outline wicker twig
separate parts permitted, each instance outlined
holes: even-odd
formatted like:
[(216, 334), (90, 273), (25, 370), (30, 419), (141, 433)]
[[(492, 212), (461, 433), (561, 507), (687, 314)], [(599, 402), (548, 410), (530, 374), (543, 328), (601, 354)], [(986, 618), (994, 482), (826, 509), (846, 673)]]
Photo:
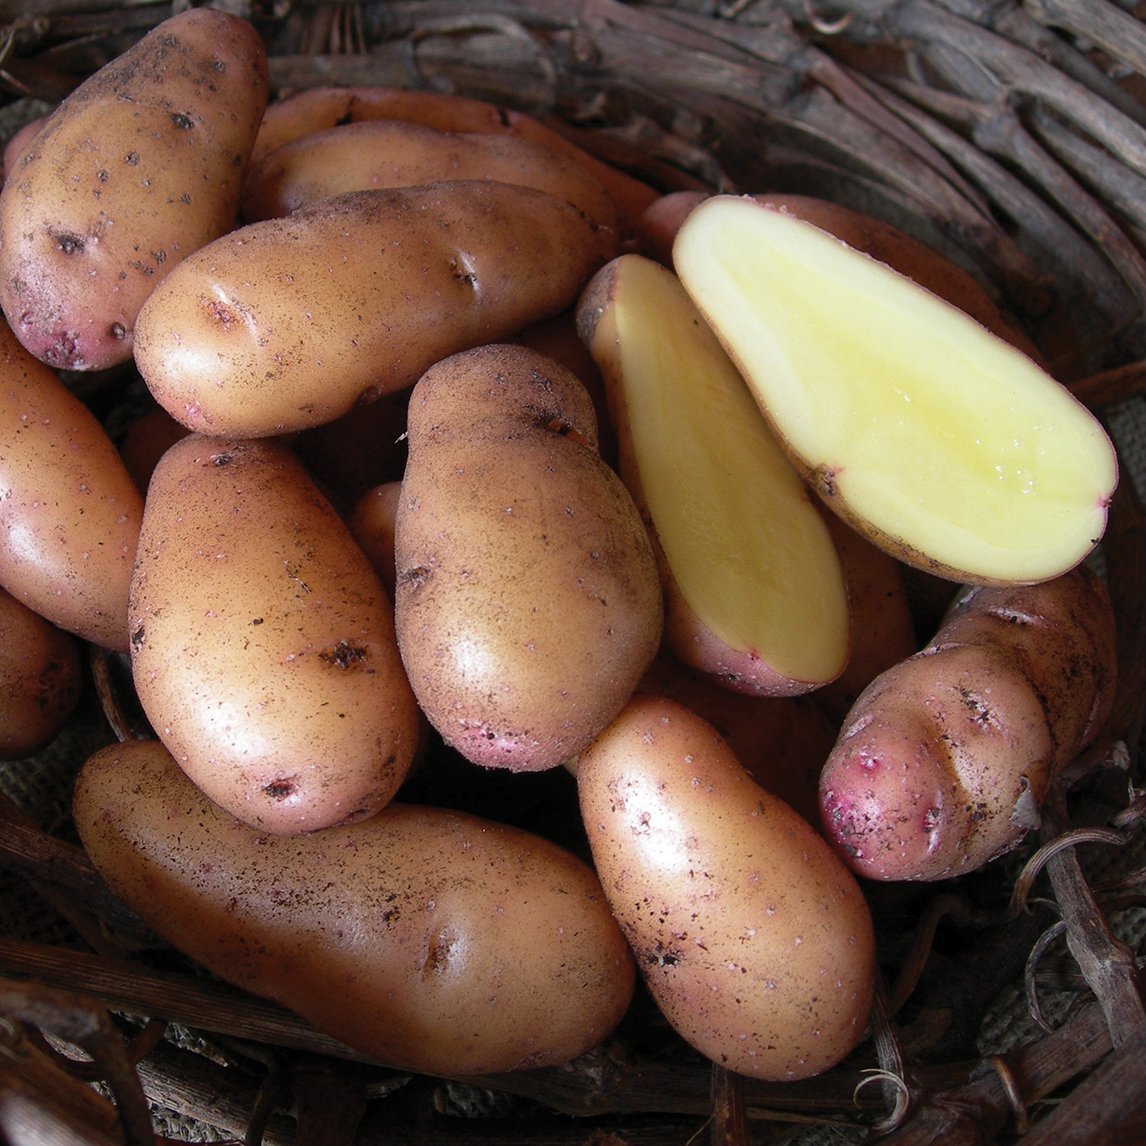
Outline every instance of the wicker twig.
[(1126, 11), (1104, 0), (1026, 0), (1024, 7), (1033, 19), (1046, 26), (1064, 30), (1101, 48), (1112, 58), (1121, 61), (1140, 74), (1146, 74), (1146, 31), (1141, 23)]
[(152, 1146), (154, 1136), (149, 1108), (122, 1035), (105, 1010), (92, 1006), (89, 999), (58, 988), (50, 988), (36, 982), (14, 982), (0, 979), (0, 1013), (53, 1034), (81, 1048), (90, 1055), (98, 1076), (107, 1082), (113, 1094), (123, 1135), (123, 1146)]
[(1102, 1060), (1110, 1051), (1109, 1033), (1099, 1006), (1092, 1004), (1075, 1013), (1060, 1029), (1045, 1038), (983, 1063), (962, 1085), (945, 1090), (932, 1089), (917, 1099), (913, 1117), (894, 1133), (883, 1140), (886, 1146), (983, 1146), (996, 1141), (1003, 1130), (1016, 1119), (1016, 1105), (1024, 1118), (1035, 1104)]
[[(1133, 953), (1125, 943), (1115, 937), (1083, 873), (1075, 851), (1069, 849), (1057, 851), (1046, 863), (1051, 883), (1066, 925), (1067, 942), (1086, 980), (1090, 984), (1101, 1004), (1111, 1032), (1112, 1043), (1117, 1047), (1140, 1036), (1146, 1025), (1146, 980)], [(1043, 813), (1044, 819), (1052, 827), (1066, 823), (1067, 815), (1063, 796), (1055, 791)]]

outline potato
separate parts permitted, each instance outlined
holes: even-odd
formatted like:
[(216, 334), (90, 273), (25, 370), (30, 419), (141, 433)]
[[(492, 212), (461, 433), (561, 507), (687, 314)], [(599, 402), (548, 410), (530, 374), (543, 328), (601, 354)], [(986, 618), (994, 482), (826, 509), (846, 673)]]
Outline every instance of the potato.
[(424, 713), (446, 742), (473, 763), (528, 772), (554, 767), (577, 753), (621, 709), (655, 654), (662, 633), (662, 597), (651, 546), (636, 509), (620, 480), (598, 455), (592, 401), (574, 374), (524, 346), (489, 345), (448, 358), (427, 371), (412, 391), (409, 414), (409, 454), (395, 523), (396, 627), (403, 660)]
[(426, 368), (451, 353), (503, 337), (571, 305), (580, 287), (615, 248), (615, 234), (595, 226), (567, 202), (545, 192), (502, 183), (460, 180), (415, 188), (352, 192), (302, 209), (287, 217), (247, 225), (205, 246), (178, 266), (149, 298), (138, 318), (135, 355), (139, 370), (159, 403), (188, 428), (217, 436), (250, 437), (275, 435), (329, 422), (381, 394), (410, 388)]
[[(968, 314), (972, 318), (1041, 363), (1043, 355), (1010, 314), (1003, 311), (988, 290), (973, 275), (951, 259), (888, 222), (835, 202), (805, 194), (757, 193), (751, 197), (763, 205), (777, 209), (813, 225), (896, 270)], [(642, 254), (672, 266), (672, 246), (677, 233), (691, 210), (709, 195), (698, 191), (674, 191), (662, 196), (647, 208), (638, 223), (636, 245)]]
[(9, 593), (0, 588), (0, 760), (14, 760), (32, 755), (52, 741), (75, 709), (83, 690), (83, 665), (77, 640), (33, 611)]
[(820, 825), (819, 780), (823, 764), (835, 742), (837, 729), (816, 701), (819, 694), (785, 697), (757, 696), (728, 689), (709, 676), (680, 662), (662, 651), (642, 678), (637, 692), (674, 700), (704, 719), (721, 735), (740, 763), (759, 785), (786, 802), (818, 830)]
[(86, 852), (111, 889), (178, 949), (230, 982), (281, 1003), (358, 1051), (403, 1070), (448, 1076), (482, 1074), (563, 1064), (606, 1037), (627, 1010), (635, 979), (632, 960), (589, 866), (538, 836), (458, 812), (393, 803), (371, 820), (302, 836), (268, 836), (237, 822), (199, 793), (154, 740), (111, 745), (84, 763), (74, 791), (75, 820)]
[(143, 499), (104, 427), (58, 375), (24, 348), (6, 324), (0, 321), (0, 585), (34, 611), (66, 631), (107, 648), (126, 652), (128, 645), (127, 607), (129, 584), (143, 511)]
[(386, 187), (401, 187), (459, 179), (492, 179), (550, 192), (578, 207), (599, 226), (616, 230), (618, 212), (601, 182), (577, 159), (527, 138), (469, 132), (445, 132), (410, 122), (390, 120), (365, 120), (318, 131), (279, 147), (247, 171), (242, 200), (242, 215), (248, 222), (289, 214), (298, 208), (349, 191)]
[(1107, 591), (1087, 565), (1053, 580), (1031, 587), (972, 587), (961, 593), (932, 641), (922, 651), (879, 675), (857, 700), (823, 769), (819, 796), (825, 829), (857, 874), (880, 880), (942, 880), (972, 871), (1017, 846), (1037, 822), (1039, 808), (1054, 777), (1094, 739), (1112, 705), (1117, 674), (1114, 619)]
[(582, 164), (606, 187), (617, 208), (622, 235), (631, 234), (641, 213), (658, 198), (658, 192), (644, 182), (596, 158), (561, 133), (524, 112), (480, 100), (447, 93), (362, 85), (342, 87), (320, 86), (297, 92), (268, 106), (263, 119), (252, 160), (259, 161), (275, 149), (307, 135), (339, 125), (380, 119), (405, 121), (448, 132), (486, 133), (526, 139), (560, 152)]
[(169, 17), (117, 58), (91, 75), (63, 101), (28, 142), (0, 192), (0, 305), (20, 340), (37, 357), (57, 368), (97, 370), (131, 360), (137, 312), (154, 287), (192, 251), (235, 226), (243, 173), (268, 96), (267, 55), (259, 34), (249, 22), (211, 8), (194, 8)]
[(640, 509), (655, 543), (666, 599), (666, 643), (679, 659), (719, 679), (726, 687), (759, 695), (796, 695), (814, 690), (840, 675), (848, 658), (850, 635), (848, 598), (837, 551), (814, 498), (776, 440), (742, 378), (672, 272), (643, 256), (626, 253), (608, 264), (591, 279), (576, 307), (579, 330), (604, 378), (619, 447), (619, 471)]
[(1119, 477), (1113, 445), (1097, 418), (1031, 359), (934, 294), (809, 223), (741, 196), (719, 195), (696, 206), (678, 231), (672, 258), (682, 282), (741, 370), (789, 455), (826, 504), (859, 532), (904, 562), (964, 583), (1007, 584), (1048, 580), (1075, 566), (1092, 551), (1105, 530), (1108, 506)]
[(840, 675), (814, 693), (815, 700), (838, 725), (866, 686), (881, 672), (916, 652), (919, 644), (903, 566), (896, 559), (863, 536), (830, 511), (824, 510), (824, 517), (836, 548), (848, 594), (850, 625), (850, 644), (848, 661)]
[(344, 524), (285, 444), (272, 441), (233, 442), (190, 435), (168, 449), (153, 473), (147, 496), (129, 604), (132, 673), (139, 700), (155, 732), (198, 786), (232, 815), (267, 832), (302, 832), (369, 817), (391, 800), (415, 759), (421, 728), (417, 706), (398, 657), (390, 600)]
[(396, 578), (394, 538), (397, 513), (403, 483), (399, 480), (382, 483), (365, 492), (356, 502), (346, 520), (352, 535), (378, 575), (393, 600)]
[(177, 441), (188, 435), (191, 431), (176, 421), (162, 407), (150, 407), (134, 419), (128, 427), (119, 446), (119, 452), (129, 473), (141, 492), (145, 494), (152, 472), (167, 449)]
[(651, 994), (670, 1023), (695, 1049), (729, 1070), (756, 1078), (783, 1081), (809, 1077), (832, 1067), (853, 1049), (865, 1030), (875, 986), (874, 932), (870, 913), (856, 881), (825, 840), (790, 807), (755, 784), (713, 727), (682, 705), (662, 698), (637, 697), (579, 757), (577, 780), (582, 815), (602, 885)]
[(13, 171), (28, 145), (47, 120), (48, 115), (44, 114), (33, 118), (23, 125), (8, 138), (4, 145), (2, 156), (3, 170), (3, 179), (6, 181)]

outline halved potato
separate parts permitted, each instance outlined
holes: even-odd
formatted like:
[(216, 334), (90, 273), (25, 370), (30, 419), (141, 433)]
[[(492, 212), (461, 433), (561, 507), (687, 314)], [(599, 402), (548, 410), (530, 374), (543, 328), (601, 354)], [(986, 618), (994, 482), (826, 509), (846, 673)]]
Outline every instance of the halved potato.
[(1029, 358), (952, 306), (885, 266), (810, 224), (746, 198), (718, 195), (694, 208), (677, 235), (673, 255), (676, 272), (750, 383), (762, 408), (798, 466), (830, 507), (866, 535), (907, 563), (956, 580), (979, 583), (1031, 583), (1049, 579), (1077, 565), (1101, 539), (1118, 472), (1113, 446), (1097, 419), (1062, 386)]
[(762, 695), (796, 695), (824, 684), (840, 674), (849, 653), (849, 614), (847, 593), (835, 545), (807, 487), (775, 439), (745, 383), (673, 273), (651, 259), (636, 254), (620, 256), (598, 272), (581, 298), (577, 320), (604, 379), (620, 445), (620, 470), (656, 540), (667, 605), (666, 638), (677, 657), (737, 690)]

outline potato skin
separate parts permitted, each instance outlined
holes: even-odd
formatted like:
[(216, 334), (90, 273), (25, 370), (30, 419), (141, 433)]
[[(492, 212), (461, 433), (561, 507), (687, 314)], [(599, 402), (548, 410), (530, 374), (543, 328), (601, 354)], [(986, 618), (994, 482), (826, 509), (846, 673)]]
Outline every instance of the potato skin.
[(3, 175), (4, 181), (8, 178), (28, 145), (49, 117), (45, 114), (36, 117), (26, 123), (7, 139), (2, 152)]
[(827, 834), (856, 873), (880, 880), (939, 880), (972, 871), (1017, 846), (1037, 822), (1038, 810), (1054, 777), (1094, 739), (1113, 702), (1117, 671), (1114, 619), (1106, 588), (1088, 567), (1082, 565), (1070, 573), (1035, 586), (967, 588), (957, 598), (935, 637), (924, 650), (880, 674), (858, 698), (824, 767), (820, 783), (821, 814)]
[(284, 145), (247, 170), (241, 212), (247, 222), (289, 214), (305, 205), (349, 191), (382, 187), (408, 186), (457, 179), (490, 179), (544, 190), (569, 201), (600, 226), (616, 231), (617, 211), (602, 183), (574, 158), (535, 141), (516, 136), (465, 132), (445, 132), (406, 121), (366, 120), (318, 131)]
[(817, 701), (837, 725), (843, 720), (863, 689), (882, 671), (914, 654), (919, 645), (903, 566), (894, 558), (825, 508), (823, 516), (836, 547), (847, 588), (851, 621), (850, 657), (841, 675), (813, 694)]
[(577, 779), (581, 808), (596, 868), (615, 915), (636, 954), (638, 968), (665, 1017), (694, 1048), (727, 1069), (756, 1078), (783, 1081), (805, 1078), (826, 1070), (848, 1054), (864, 1033), (876, 982), (871, 914), (854, 878), (821, 836), (789, 806), (754, 783), (713, 727), (686, 707), (664, 698), (637, 697), (579, 757)]
[(140, 313), (136, 336), (135, 361), (158, 402), (188, 428), (218, 436), (251, 437), (279, 434), (328, 422), (384, 393), (410, 388), (432, 363), (454, 352), (503, 337), (569, 306), (586, 279), (615, 248), (616, 234), (595, 225), (566, 201), (541, 191), (494, 182), (461, 180), (418, 187), (351, 192), (301, 209), (290, 216), (246, 225), (202, 248), (179, 265), (153, 293)]
[(195, 8), (172, 16), (86, 80), (59, 105), (22, 151), (0, 192), (0, 304), (21, 341), (35, 355), (58, 369), (101, 369), (130, 360), (138, 310), (153, 289), (188, 253), (235, 226), (243, 173), (268, 96), (267, 58), (261, 38), (249, 22), (211, 8)]
[(103, 425), (55, 373), (24, 348), (6, 324), (0, 321), (0, 584), (34, 611), (70, 633), (112, 650), (128, 651), (127, 606), (129, 585), (143, 511), (143, 499)]
[(396, 626), (403, 659), (423, 711), (447, 743), (476, 764), (536, 771), (557, 765), (576, 753), (623, 707), (659, 646), (664, 608), (650, 541), (628, 491), (596, 452), (595, 418), (591, 399), (576, 377), (552, 360), (519, 345), (490, 345), (446, 359), (425, 373), (412, 392), (409, 413), (409, 454), (395, 524)]
[(83, 667), (77, 640), (34, 612), (6, 591), (0, 589), (0, 760), (14, 760), (31, 755), (52, 741), (76, 707), (83, 690)]
[(402, 485), (400, 479), (376, 485), (360, 496), (351, 508), (346, 519), (352, 535), (368, 559), (392, 599), (395, 592), (396, 573), (395, 569), (394, 528)]
[(739, 762), (759, 785), (783, 800), (820, 831), (818, 784), (823, 763), (835, 742), (837, 728), (816, 701), (817, 694), (798, 696), (759, 696), (726, 688), (709, 674), (682, 663), (663, 649), (640, 681), (639, 692), (676, 701), (710, 723), (728, 745)]
[(441, 131), (483, 133), (527, 139), (572, 157), (604, 184), (616, 205), (622, 236), (631, 235), (643, 211), (658, 198), (658, 192), (643, 181), (603, 161), (529, 114), (482, 100), (447, 93), (396, 88), (379, 85), (320, 86), (300, 91), (270, 104), (264, 116), (252, 158), (257, 162), (276, 148), (307, 135), (342, 124), (385, 119), (415, 123)]
[(155, 731), (196, 784), (233, 815), (268, 832), (305, 832), (373, 815), (392, 798), (411, 766), (420, 740), (420, 716), (399, 659), (390, 600), (349, 531), (286, 445), (275, 441), (231, 442), (191, 435), (171, 446), (157, 465), (149, 486), (129, 605), (132, 669), (137, 695)]
[(606, 1038), (627, 1009), (635, 980), (632, 958), (606, 906), (597, 878), (585, 863), (538, 836), (462, 813), (393, 803), (371, 820), (302, 836), (267, 836), (234, 820), (200, 794), (157, 741), (133, 741), (103, 749), (84, 764), (74, 794), (75, 820), (86, 851), (109, 886), (178, 949), (225, 979), (293, 1009), (329, 1035), (399, 1069), (450, 1076), (489, 1073), (562, 1064)]

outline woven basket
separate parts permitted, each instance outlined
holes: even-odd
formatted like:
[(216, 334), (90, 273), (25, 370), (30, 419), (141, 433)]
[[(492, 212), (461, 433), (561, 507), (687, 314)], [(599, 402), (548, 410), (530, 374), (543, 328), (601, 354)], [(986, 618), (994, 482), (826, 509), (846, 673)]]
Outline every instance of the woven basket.
[[(1100, 559), (1119, 613), (1123, 682), (1107, 738), (1075, 768), (1029, 843), (984, 872), (942, 885), (869, 888), (885, 982), (868, 1039), (840, 1066), (809, 1082), (776, 1086), (728, 1076), (687, 1050), (641, 995), (609, 1044), (565, 1067), (484, 1079), (422, 1078), (363, 1061), (278, 1008), (225, 987), (161, 944), (104, 890), (74, 839), (67, 813), (72, 779), (87, 754), (115, 738), (113, 713), (128, 689), (124, 663), (93, 655), (89, 693), (70, 725), (44, 753), (0, 768), (0, 1138), (15, 1144), (216, 1141), (312, 1146), (388, 1143), (849, 1143), (1081, 1143), (1142, 1141), (1146, 1119), (1146, 1009), (1139, 941), (1146, 930), (1138, 770), (1146, 692), (1146, 542), (1137, 494), (1146, 476), (1146, 28), (1133, 8), (1104, 0), (732, 0), (724, 5), (703, 0), (411, 0), (326, 4), (313, 0), (223, 0), (264, 33), (276, 93), (325, 83), (369, 83), (459, 92), (526, 110), (558, 126), (591, 151), (663, 188), (809, 192), (885, 218), (955, 259), (991, 289), (1039, 345), (1057, 376), (1102, 415), (1121, 452), (1124, 476)], [(173, 11), (142, 0), (101, 9), (97, 0), (0, 0), (0, 135), (6, 137)], [(569, 808), (563, 775), (515, 786), (493, 780), (461, 797), (501, 802), (522, 820)], [(104, 389), (89, 396), (114, 427), (121, 396)]]

